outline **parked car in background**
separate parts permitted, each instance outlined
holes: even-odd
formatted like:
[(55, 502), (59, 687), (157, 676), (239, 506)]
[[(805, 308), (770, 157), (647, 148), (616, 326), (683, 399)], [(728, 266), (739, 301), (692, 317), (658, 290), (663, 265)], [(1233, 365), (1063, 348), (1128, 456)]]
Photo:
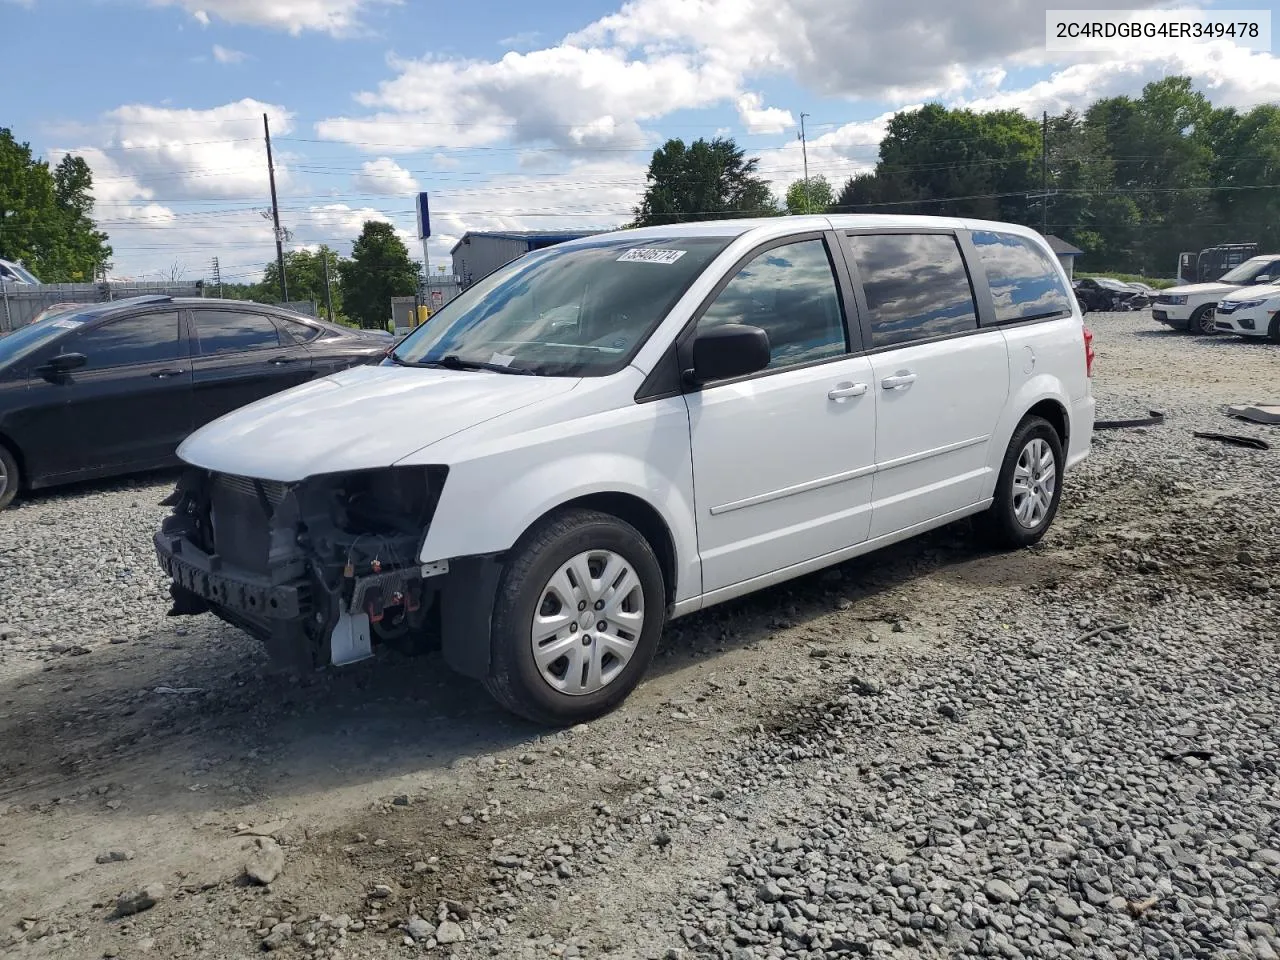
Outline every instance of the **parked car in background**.
[(1104, 277), (1085, 277), (1075, 279), (1072, 284), (1077, 299), (1083, 312), (1097, 312), (1126, 311), (1139, 308), (1138, 304), (1145, 306), (1144, 294), (1139, 289), (1124, 282)]
[(41, 281), (27, 269), (19, 264), (8, 260), (0, 259), (0, 282), (5, 282), (28, 285), (41, 285)]
[(1273, 343), (1280, 344), (1280, 284), (1240, 288), (1217, 302), (1214, 315), (1218, 331), (1252, 337), (1266, 337)]
[(1160, 291), (1152, 307), (1152, 317), (1158, 323), (1199, 334), (1217, 333), (1219, 329), (1215, 315), (1215, 307), (1218, 301), (1230, 294), (1245, 287), (1274, 284), (1280, 281), (1280, 253), (1250, 258), (1222, 276), (1219, 281), (1178, 286)]
[(1055, 517), (1064, 471), (1088, 456), (1093, 426), (1092, 347), (1059, 262), (1042, 236), (1024, 227), (977, 221), (903, 216), (816, 216), (692, 223), (602, 234), (526, 254), (475, 283), (405, 338), (380, 366), (349, 370), (245, 407), (195, 433), (178, 451), (187, 465), (155, 544), (179, 616), (212, 613), (262, 639), (273, 657), (309, 668), (370, 657), (373, 642), (436, 634), (448, 665), (480, 680), (504, 707), (540, 722), (565, 725), (602, 714), (624, 699), (647, 669), (665, 622), (971, 515), (996, 543), (1015, 548), (1038, 542)]
[(174, 465), (176, 447), (192, 430), (232, 410), (273, 393), (354, 365), (380, 361), (392, 344), (385, 338), (331, 325), (281, 309), (239, 301), (150, 296), (93, 304), (51, 314), (0, 339), (0, 509), (20, 490)]

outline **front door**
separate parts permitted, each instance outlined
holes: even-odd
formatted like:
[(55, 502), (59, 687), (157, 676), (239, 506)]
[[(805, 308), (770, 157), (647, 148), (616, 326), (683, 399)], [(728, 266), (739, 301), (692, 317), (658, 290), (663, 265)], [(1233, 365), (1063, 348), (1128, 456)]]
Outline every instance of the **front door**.
[(994, 484), (990, 466), (992, 434), (1004, 408), (1009, 388), (1006, 340), (999, 328), (979, 329), (973, 292), (957, 239), (949, 233), (853, 234), (846, 239), (865, 300), (864, 333), (869, 343), (873, 382), (877, 397), (874, 499), (870, 536), (874, 538), (904, 530), (961, 509), (988, 497)]
[(750, 377), (707, 385), (688, 395), (698, 538), (705, 594), (844, 549), (867, 538), (870, 520), (876, 401), (870, 361), (862, 355), (856, 332), (851, 343), (842, 299), (826, 241), (820, 236), (776, 244), (743, 264), (698, 321), (698, 329), (733, 322), (759, 326), (768, 332), (773, 354), (768, 368)]
[(242, 406), (308, 380), (311, 376), (311, 357), (309, 351), (287, 334), (282, 334), (271, 317), (248, 308), (197, 307), (190, 312), (194, 341), (199, 350), (194, 359), (194, 388), (196, 425), (200, 426)]
[(61, 375), (47, 376), (32, 372), (29, 382), (29, 430), (41, 436), (42, 463), (32, 473), (63, 477), (159, 465), (171, 459), (177, 446), (191, 429), (191, 365), (180, 329), (178, 309), (164, 307), (109, 320), (59, 342), (57, 353), (84, 354), (86, 365)]

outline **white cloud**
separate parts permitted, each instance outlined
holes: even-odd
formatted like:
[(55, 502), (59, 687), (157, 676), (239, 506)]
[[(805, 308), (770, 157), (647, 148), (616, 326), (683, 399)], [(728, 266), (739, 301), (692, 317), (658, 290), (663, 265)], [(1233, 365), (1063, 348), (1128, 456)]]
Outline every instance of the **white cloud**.
[(1025, 88), (1009, 90), (996, 89), (975, 97), (963, 98), (958, 102), (975, 110), (1016, 109), (1034, 115), (1046, 110), (1057, 114), (1070, 107), (1082, 109), (1098, 99), (1123, 94), (1138, 95), (1145, 84), (1170, 75), (1190, 75), (1197, 89), (1203, 91), (1216, 106), (1246, 109), (1260, 104), (1280, 102), (1280, 59), (1268, 53), (1251, 52), (1225, 42), (1162, 45), (1156, 48), (1139, 48), (1117, 59), (1095, 58), (1086, 62), (1072, 64)]
[(242, 62), (247, 58), (247, 54), (241, 51), (227, 48), (215, 43), (212, 48), (212, 52), (214, 60), (223, 64), (233, 64)]
[[(108, 155), (113, 168), (165, 199), (214, 198), (259, 200), (268, 194), (268, 178), (262, 134), (262, 113), (270, 115), (274, 136), (290, 132), (293, 114), (282, 107), (248, 98), (209, 109), (177, 109), (140, 104), (124, 105), (105, 114), (97, 128), (102, 132), (98, 143), (73, 149), (79, 154), (91, 149), (100, 155)], [(277, 152), (276, 177), (278, 187), (287, 187), (291, 180), (289, 168)]]
[(508, 53), (500, 61), (391, 60), (397, 76), (356, 97), (358, 103), (377, 112), (367, 117), (326, 119), (317, 124), (318, 135), (374, 150), (413, 151), (430, 148), (490, 145), (508, 139), (518, 143), (545, 141), (570, 147), (646, 146), (650, 141), (638, 124), (678, 109), (706, 106), (737, 95), (737, 74), (677, 53), (653, 53), (642, 59), (630, 58), (620, 50), (563, 45), (529, 53)]
[(206, 26), (215, 18), (231, 23), (283, 30), (295, 35), (308, 31), (317, 31), (337, 35), (351, 34), (361, 25), (361, 16), (371, 7), (382, 4), (395, 4), (401, 0), (152, 0), (156, 5), (177, 6), (189, 12), (194, 19)]
[(418, 182), (410, 172), (388, 157), (381, 157), (376, 160), (363, 162), (359, 172), (353, 175), (353, 186), (359, 191), (372, 194), (391, 196), (405, 196), (417, 192), (420, 188)]
[(793, 126), (795, 122), (789, 110), (764, 106), (761, 94), (748, 92), (739, 96), (736, 105), (741, 119), (750, 134), (779, 134)]

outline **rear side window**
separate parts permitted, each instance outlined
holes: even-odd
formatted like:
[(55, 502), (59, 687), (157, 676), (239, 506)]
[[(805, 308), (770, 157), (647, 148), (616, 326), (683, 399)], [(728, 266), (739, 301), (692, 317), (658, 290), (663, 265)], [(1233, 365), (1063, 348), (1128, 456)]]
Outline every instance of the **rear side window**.
[(193, 314), (201, 355), (231, 353), (266, 348), (278, 348), (281, 344), (280, 332), (270, 318), (262, 315), (229, 311), (196, 310)]
[(989, 231), (974, 231), (971, 236), (985, 270), (994, 304), (997, 324), (1061, 316), (1070, 312), (1070, 301), (1057, 270), (1040, 248), (1026, 237)]
[(873, 348), (907, 343), (977, 329), (976, 310), (967, 271), (958, 244), (953, 236), (945, 234), (886, 234), (882, 235), (854, 235), (847, 238), (867, 300)]
[(320, 330), (304, 323), (285, 319), (278, 319), (278, 323), (283, 330), (287, 338), (299, 344), (304, 344), (318, 338)]
[(66, 342), (62, 352), (84, 354), (88, 360), (84, 369), (98, 369), (174, 360), (180, 356), (178, 313), (173, 311), (127, 317), (109, 321)]

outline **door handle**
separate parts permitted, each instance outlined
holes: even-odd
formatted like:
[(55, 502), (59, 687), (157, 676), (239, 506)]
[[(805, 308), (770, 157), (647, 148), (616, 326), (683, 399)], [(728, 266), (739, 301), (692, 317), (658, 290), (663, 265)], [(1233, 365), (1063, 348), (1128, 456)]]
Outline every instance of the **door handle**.
[(906, 389), (916, 380), (917, 376), (914, 372), (904, 372), (882, 379), (881, 384), (882, 388), (890, 390)]
[(151, 376), (157, 379), (165, 379), (170, 377), (183, 375), (187, 371), (180, 369), (161, 369), (152, 373)]
[(295, 358), (284, 356), (286, 357), (276, 357), (272, 358), (268, 361), (270, 364), (278, 366), (295, 362)]
[(828, 398), (837, 401), (841, 401), (847, 398), (855, 397), (864, 395), (868, 389), (867, 383), (856, 383), (846, 382), (837, 385), (828, 392)]

